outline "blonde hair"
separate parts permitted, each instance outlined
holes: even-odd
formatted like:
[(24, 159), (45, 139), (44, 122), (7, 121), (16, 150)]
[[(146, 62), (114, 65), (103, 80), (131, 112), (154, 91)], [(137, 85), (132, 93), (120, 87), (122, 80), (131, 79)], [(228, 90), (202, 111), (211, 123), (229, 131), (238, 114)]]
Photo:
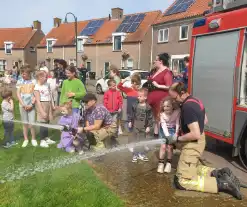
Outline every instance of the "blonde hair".
[(48, 76), (47, 75), (47, 73), (45, 71), (39, 70), (41, 71), (37, 71), (35, 75), (37, 81), (40, 77)]
[(141, 78), (139, 74), (140, 73), (134, 73), (131, 77), (131, 82), (132, 84), (141, 85)]

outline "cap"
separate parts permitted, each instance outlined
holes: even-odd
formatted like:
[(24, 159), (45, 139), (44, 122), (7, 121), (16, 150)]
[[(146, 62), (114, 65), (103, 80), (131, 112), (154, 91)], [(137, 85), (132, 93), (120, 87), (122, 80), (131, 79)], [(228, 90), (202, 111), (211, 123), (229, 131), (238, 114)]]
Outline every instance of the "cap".
[(86, 94), (82, 99), (82, 102), (86, 103), (92, 100), (98, 101), (97, 100), (97, 99), (95, 95), (91, 93)]

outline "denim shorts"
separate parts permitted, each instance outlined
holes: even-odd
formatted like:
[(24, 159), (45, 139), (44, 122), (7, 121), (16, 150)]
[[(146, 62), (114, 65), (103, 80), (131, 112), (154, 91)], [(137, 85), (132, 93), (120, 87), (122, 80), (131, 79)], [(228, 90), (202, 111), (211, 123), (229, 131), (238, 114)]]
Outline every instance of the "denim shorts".
[[(165, 135), (162, 127), (160, 125), (159, 132), (159, 137), (163, 142), (163, 144), (167, 144), (167, 140), (168, 141), (166, 136)], [(168, 131), (171, 137), (172, 136), (175, 134), (176, 129), (174, 128), (168, 128)]]

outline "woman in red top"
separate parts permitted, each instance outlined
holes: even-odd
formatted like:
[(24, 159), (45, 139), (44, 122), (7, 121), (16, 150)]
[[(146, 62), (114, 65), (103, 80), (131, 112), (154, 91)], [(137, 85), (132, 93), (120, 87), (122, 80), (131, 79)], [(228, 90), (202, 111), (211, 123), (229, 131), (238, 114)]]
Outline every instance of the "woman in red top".
[(170, 56), (166, 53), (162, 53), (156, 57), (156, 60), (154, 61), (154, 65), (156, 69), (154, 71), (151, 75), (149, 79), (155, 87), (155, 89), (148, 93), (148, 97), (147, 100), (150, 106), (152, 107), (156, 123), (154, 127), (154, 136), (158, 138), (158, 135), (159, 113), (160, 108), (161, 100), (168, 96), (168, 92), (169, 88), (172, 84), (172, 73), (168, 67), (169, 67), (169, 62)]

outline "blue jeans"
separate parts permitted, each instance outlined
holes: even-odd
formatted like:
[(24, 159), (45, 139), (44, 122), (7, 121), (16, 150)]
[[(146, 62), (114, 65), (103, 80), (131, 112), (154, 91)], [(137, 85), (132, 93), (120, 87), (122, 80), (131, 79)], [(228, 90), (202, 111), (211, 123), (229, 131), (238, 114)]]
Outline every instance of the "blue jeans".
[(3, 121), (4, 132), (5, 142), (5, 143), (9, 142), (10, 143), (14, 141), (14, 134), (13, 136), (14, 128), (14, 122), (8, 121)]
[[(169, 138), (165, 136), (164, 132), (162, 127), (160, 125), (159, 130), (159, 138), (163, 140), (163, 144), (167, 144), (167, 140), (168, 142), (167, 138)], [(168, 128), (168, 131), (171, 137), (172, 136), (175, 134), (176, 129), (174, 128)]]

